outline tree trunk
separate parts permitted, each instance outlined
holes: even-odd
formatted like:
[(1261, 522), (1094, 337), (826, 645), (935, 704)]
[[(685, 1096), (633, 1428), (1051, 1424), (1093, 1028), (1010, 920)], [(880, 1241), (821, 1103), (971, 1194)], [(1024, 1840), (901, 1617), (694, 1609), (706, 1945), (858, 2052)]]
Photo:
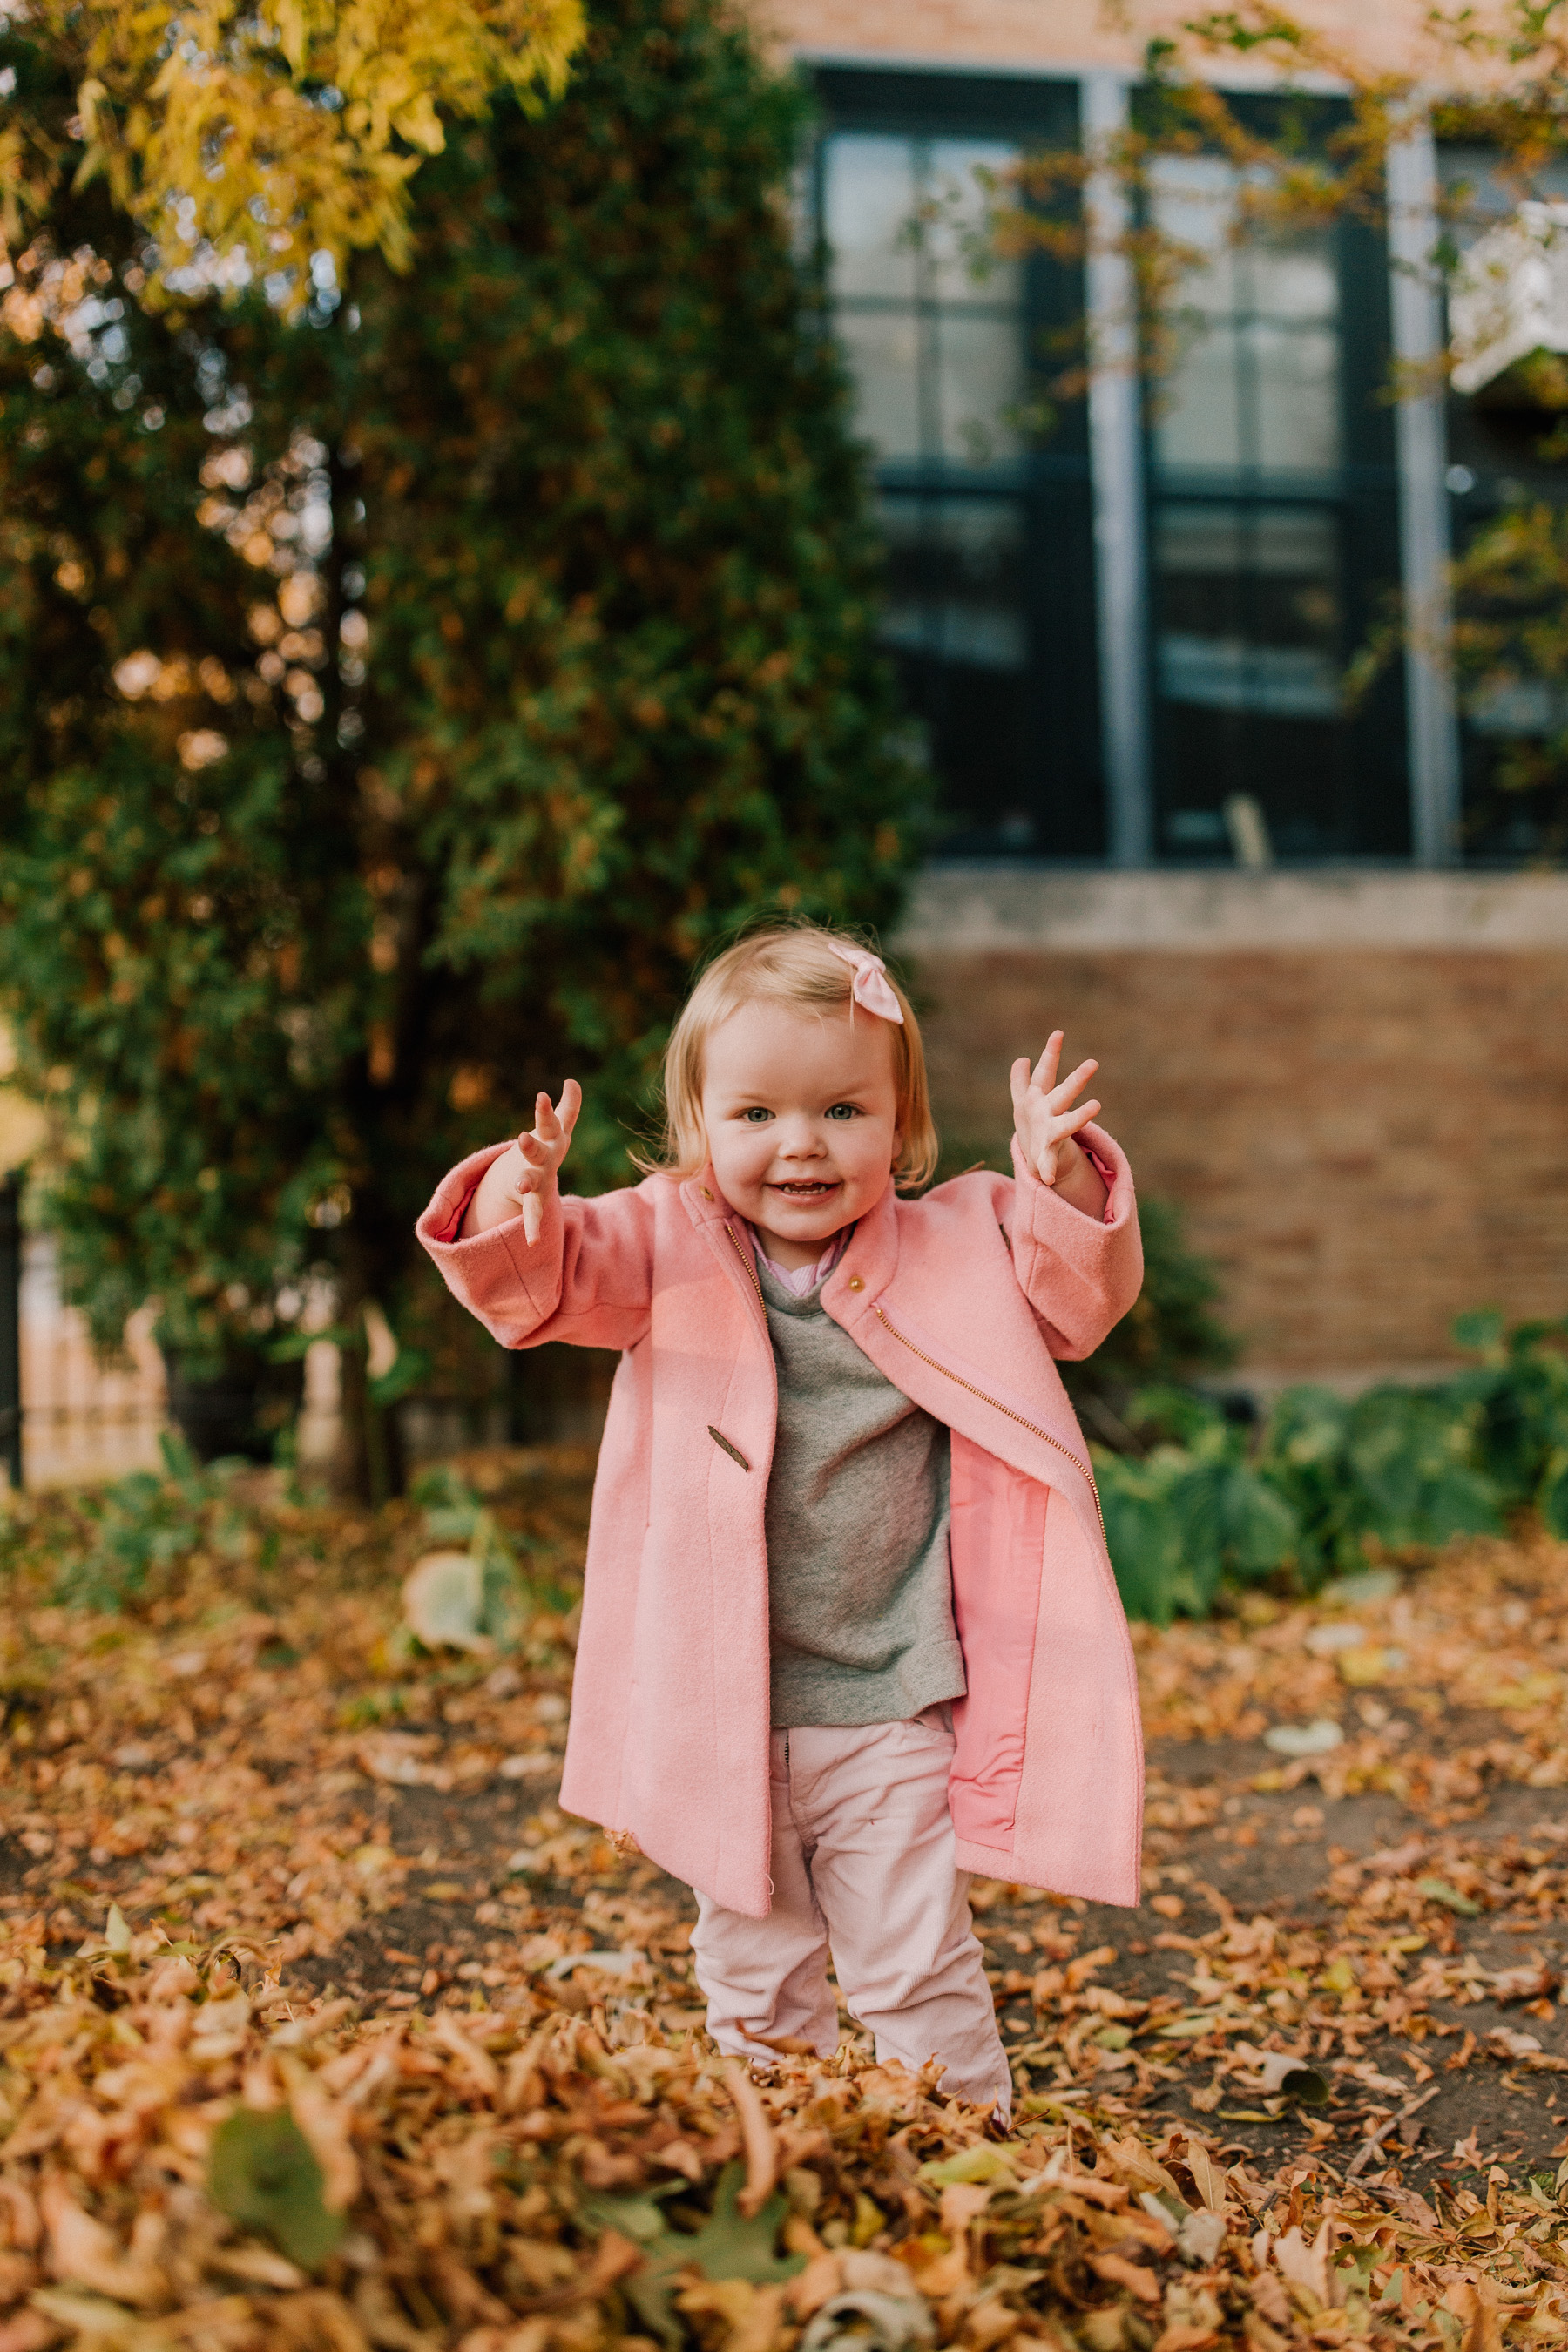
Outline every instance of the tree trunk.
[(406, 1466), (396, 1405), (384, 1407), (375, 1402), (368, 1368), (368, 1347), (361, 1307), (341, 1318), (352, 1337), (339, 1341), (340, 1438), (337, 1480), (344, 1494), (374, 1508), (405, 1492)]

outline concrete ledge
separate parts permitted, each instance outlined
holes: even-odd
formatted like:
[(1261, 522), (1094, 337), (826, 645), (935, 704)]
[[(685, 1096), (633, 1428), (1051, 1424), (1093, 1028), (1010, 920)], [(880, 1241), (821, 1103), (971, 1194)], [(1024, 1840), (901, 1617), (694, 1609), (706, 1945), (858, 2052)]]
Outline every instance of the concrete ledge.
[(1151, 872), (1067, 871), (977, 864), (931, 866), (918, 881), (892, 946), (902, 955), (997, 951), (1189, 950), (1206, 952), (1358, 949), (1568, 952), (1568, 873), (1525, 873), (1489, 876), (1394, 870)]

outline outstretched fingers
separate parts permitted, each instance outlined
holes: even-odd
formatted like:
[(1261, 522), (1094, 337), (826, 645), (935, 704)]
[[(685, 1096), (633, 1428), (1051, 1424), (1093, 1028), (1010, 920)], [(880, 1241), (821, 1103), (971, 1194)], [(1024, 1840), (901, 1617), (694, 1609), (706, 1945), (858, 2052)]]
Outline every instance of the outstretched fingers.
[(1099, 1100), (1092, 1098), (1087, 1102), (1056, 1117), (1053, 1120), (1053, 1128), (1058, 1136), (1076, 1134), (1094, 1118), (1103, 1107)]
[(1044, 1095), (1045, 1108), (1055, 1116), (1066, 1111), (1078, 1095), (1098, 1071), (1100, 1066), (1096, 1060), (1087, 1059), (1067, 1076)]
[(582, 1104), (582, 1089), (575, 1080), (566, 1079), (559, 1105), (554, 1105), (547, 1092), (541, 1090), (536, 1097), (534, 1128), (518, 1134), (515, 1144), (523, 1165), (518, 1180), (510, 1187), (510, 1197), (517, 1202), (522, 1215), (525, 1240), (531, 1247), (538, 1239), (542, 1225), (544, 1189), (566, 1154)]
[(1058, 1079), (1059, 1060), (1066, 1039), (1060, 1029), (1053, 1031), (1038, 1060), (1032, 1069), (1026, 1057), (1020, 1057), (1011, 1066), (1010, 1083), (1015, 1112), (1022, 1115), (1027, 1108), (1041, 1108), (1054, 1116), (1064, 1111), (1100, 1066), (1095, 1058), (1085, 1059), (1065, 1079)]
[(1058, 1028), (1052, 1032), (1033, 1071), (1030, 1083), (1037, 1091), (1046, 1093), (1055, 1086), (1062, 1050), (1065, 1044), (1065, 1033)]
[(580, 1112), (583, 1093), (576, 1081), (569, 1079), (564, 1082), (560, 1105), (553, 1105), (548, 1093), (542, 1090), (537, 1094), (533, 1130), (521, 1132), (517, 1139), (520, 1150), (533, 1166), (544, 1170), (563, 1157)]

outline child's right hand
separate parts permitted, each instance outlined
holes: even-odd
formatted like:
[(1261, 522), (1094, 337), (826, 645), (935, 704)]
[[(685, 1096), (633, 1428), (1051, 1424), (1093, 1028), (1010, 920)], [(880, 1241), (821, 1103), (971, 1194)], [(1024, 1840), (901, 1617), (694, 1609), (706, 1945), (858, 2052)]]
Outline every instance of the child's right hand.
[(565, 1157), (582, 1104), (582, 1090), (574, 1080), (566, 1079), (558, 1107), (542, 1091), (537, 1096), (535, 1125), (493, 1161), (471, 1200), (459, 1235), (465, 1238), (482, 1233), (521, 1212), (525, 1240), (530, 1246), (537, 1242), (542, 1226), (544, 1200)]

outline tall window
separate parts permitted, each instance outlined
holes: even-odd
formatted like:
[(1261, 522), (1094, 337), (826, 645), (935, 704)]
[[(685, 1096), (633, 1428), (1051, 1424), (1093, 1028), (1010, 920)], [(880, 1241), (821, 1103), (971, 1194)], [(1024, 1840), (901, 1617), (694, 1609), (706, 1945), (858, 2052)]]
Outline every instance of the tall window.
[(1237, 244), (1237, 174), (1221, 156), (1183, 154), (1158, 159), (1151, 174), (1153, 224), (1190, 253), (1172, 321), (1178, 357), (1152, 401), (1149, 451), (1157, 845), (1167, 859), (1226, 860), (1241, 844), (1290, 859), (1406, 854), (1408, 812), (1399, 680), (1386, 675), (1359, 709), (1346, 707), (1344, 674), (1397, 577), (1397, 506), (1390, 418), (1383, 393), (1387, 365), (1386, 266), (1378, 240), (1356, 225)]
[[(1462, 667), (1463, 855), (1468, 862), (1507, 866), (1534, 860), (1561, 864), (1568, 853), (1568, 784), (1563, 778), (1561, 745), (1568, 713), (1556, 678), (1532, 672), (1528, 644), (1533, 612), (1528, 604), (1512, 607), (1516, 634), (1509, 646), (1512, 683), (1482, 692), (1479, 679)], [(1458, 616), (1496, 620), (1500, 606), (1488, 593), (1488, 567), (1478, 577), (1473, 569), (1478, 543), (1512, 511), (1568, 507), (1568, 480), (1552, 451), (1559, 415), (1532, 405), (1528, 379), (1510, 370), (1469, 397), (1451, 392), (1447, 404), (1447, 483), (1453, 547), (1459, 561)], [(1521, 196), (1561, 204), (1568, 200), (1568, 165), (1543, 158), (1525, 188), (1512, 173), (1504, 177), (1496, 154), (1474, 146), (1447, 145), (1439, 149), (1440, 175), (1456, 214), (1449, 229), (1461, 250), (1511, 217)], [(1549, 605), (1552, 591), (1546, 585), (1541, 602)]]
[(871, 450), (889, 563), (884, 633), (939, 784), (945, 854), (1094, 857), (1102, 847), (1088, 468), (1082, 412), (1072, 405), (1043, 432), (1034, 404), (1051, 366), (1050, 336), (1082, 307), (1075, 275), (1046, 261), (997, 259), (987, 227), (994, 189), (1023, 148), (1076, 138), (1076, 92), (1071, 85), (991, 83), (978, 78), (824, 71), (817, 81), (826, 118), (810, 190), (812, 218), (831, 319), (856, 386), (858, 428)]

